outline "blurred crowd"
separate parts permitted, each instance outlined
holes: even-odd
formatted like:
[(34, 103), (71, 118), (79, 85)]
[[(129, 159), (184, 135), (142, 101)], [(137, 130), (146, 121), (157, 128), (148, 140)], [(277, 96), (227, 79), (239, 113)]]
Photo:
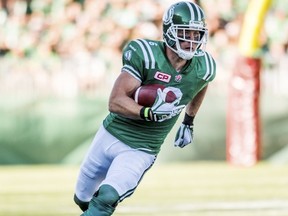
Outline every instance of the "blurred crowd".
[[(37, 96), (55, 94), (60, 96), (73, 97), (83, 93), (93, 95), (102, 94), (101, 89), (107, 89), (113, 83), (121, 68), (121, 50), (129, 40), (137, 38), (145, 38), (162, 40), (162, 17), (165, 10), (168, 6), (176, 1), (172, 0), (40, 0), (0, 0), (0, 24), (1, 28), (0, 41), (0, 92), (6, 94), (11, 93), (11, 89), (17, 93)], [(205, 9), (210, 37), (208, 42), (207, 49), (215, 57), (218, 67), (218, 74), (215, 84), (221, 93), (224, 83), (227, 83), (233, 69), (237, 54), (237, 46), (244, 14), (249, 0), (211, 0), (209, 1), (196, 1)], [(283, 77), (288, 81), (287, 69), (288, 57), (287, 47), (288, 43), (288, 8), (284, 1), (273, 1), (273, 5), (268, 14), (261, 37), (265, 71), (264, 81), (273, 81), (270, 86), (273, 91), (288, 94), (287, 84), (281, 86), (283, 82)]]

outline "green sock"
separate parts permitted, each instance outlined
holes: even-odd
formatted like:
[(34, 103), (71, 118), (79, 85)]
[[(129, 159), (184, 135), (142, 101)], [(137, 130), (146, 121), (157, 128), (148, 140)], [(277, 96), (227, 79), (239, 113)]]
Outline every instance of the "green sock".
[(115, 208), (118, 202), (119, 198), (119, 196), (117, 192), (114, 188), (109, 185), (102, 185), (99, 190), (99, 191), (96, 197), (95, 195), (90, 202), (88, 210), (84, 212), (81, 216), (111, 216), (115, 210)]

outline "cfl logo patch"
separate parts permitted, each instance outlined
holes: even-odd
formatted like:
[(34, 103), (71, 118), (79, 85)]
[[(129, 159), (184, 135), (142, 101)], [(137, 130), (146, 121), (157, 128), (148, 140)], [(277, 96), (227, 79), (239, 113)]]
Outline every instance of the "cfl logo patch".
[(171, 75), (167, 74), (166, 74), (162, 72), (157, 71), (154, 76), (155, 79), (168, 83), (169, 83), (170, 79), (171, 79)]
[(182, 78), (182, 75), (176, 75), (175, 78), (176, 83), (177, 82), (181, 82)]

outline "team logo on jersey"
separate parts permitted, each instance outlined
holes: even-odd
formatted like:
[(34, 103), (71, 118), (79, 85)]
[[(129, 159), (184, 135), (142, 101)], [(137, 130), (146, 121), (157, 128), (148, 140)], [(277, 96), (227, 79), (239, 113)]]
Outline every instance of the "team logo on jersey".
[(177, 82), (181, 82), (182, 78), (182, 75), (178, 74), (180, 75), (176, 75), (175, 78), (176, 83)]
[(130, 61), (130, 60), (132, 56), (132, 52), (133, 51), (129, 50), (125, 52), (124, 55), (125, 59), (129, 61)]
[(169, 83), (170, 79), (171, 79), (171, 75), (167, 74), (166, 74), (162, 72), (157, 71), (154, 76), (155, 79), (168, 83)]

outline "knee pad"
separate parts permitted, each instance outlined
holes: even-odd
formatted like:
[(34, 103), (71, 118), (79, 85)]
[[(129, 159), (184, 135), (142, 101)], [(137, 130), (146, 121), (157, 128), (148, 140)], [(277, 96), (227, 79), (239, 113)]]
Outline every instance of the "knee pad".
[(74, 201), (80, 208), (83, 212), (87, 210), (89, 205), (89, 202), (84, 202), (79, 199), (76, 195), (75, 193), (74, 196)]

